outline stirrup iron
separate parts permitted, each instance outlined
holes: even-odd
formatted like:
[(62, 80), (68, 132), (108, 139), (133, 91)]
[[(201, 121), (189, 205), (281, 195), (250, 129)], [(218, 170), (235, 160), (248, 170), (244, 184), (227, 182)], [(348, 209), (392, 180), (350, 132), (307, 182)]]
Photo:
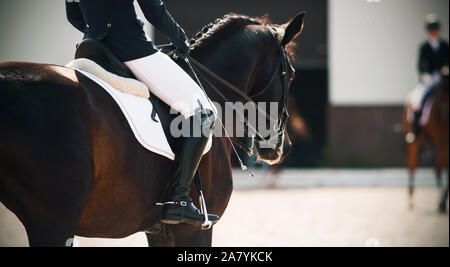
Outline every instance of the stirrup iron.
[(205, 220), (203, 224), (202, 225), (202, 229), (203, 231), (211, 229), (213, 224), (209, 219), (206, 203), (203, 192), (202, 190), (199, 190), (200, 194), (199, 200), (200, 204), (200, 209), (204, 216)]

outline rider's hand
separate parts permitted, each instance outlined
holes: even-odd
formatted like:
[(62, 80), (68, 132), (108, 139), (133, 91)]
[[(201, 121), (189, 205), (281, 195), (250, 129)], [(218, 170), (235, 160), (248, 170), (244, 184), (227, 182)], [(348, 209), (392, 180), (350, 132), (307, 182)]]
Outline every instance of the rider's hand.
[(189, 55), (190, 51), (190, 47), (189, 40), (183, 29), (180, 27), (177, 35), (171, 38), (169, 38), (172, 43), (175, 47), (175, 48), (181, 52), (177, 54), (179, 54), (182, 53), (184, 57), (190, 56)]
[(432, 75), (431, 75), (427, 73), (423, 74), (422, 74), (420, 78), (422, 83), (428, 86), (431, 86), (433, 83), (433, 79)]
[(441, 68), (441, 74), (444, 76), (449, 76), (449, 66), (445, 66)]
[(180, 58), (184, 60), (186, 60), (186, 59), (188, 55), (189, 54), (184, 54), (186, 53), (180, 50), (181, 49), (177, 49), (175, 50), (174, 50), (172, 54), (173, 54), (173, 58), (175, 59), (179, 59)]
[(187, 42), (187, 41), (183, 42), (174, 42), (173, 44), (176, 48), (175, 54), (184, 58), (188, 56), (189, 56), (190, 50), (190, 48)]

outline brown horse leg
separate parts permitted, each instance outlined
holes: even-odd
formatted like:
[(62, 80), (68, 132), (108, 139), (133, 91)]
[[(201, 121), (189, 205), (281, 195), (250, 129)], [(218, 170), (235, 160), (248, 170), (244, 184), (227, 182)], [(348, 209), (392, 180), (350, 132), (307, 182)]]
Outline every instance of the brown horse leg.
[(25, 225), (28, 237), (30, 247), (72, 247), (73, 243), (74, 234), (77, 222), (66, 222), (62, 224), (56, 221), (54, 225), (52, 222), (37, 224), (33, 224)]
[(439, 212), (443, 214), (445, 214), (447, 211), (447, 201), (449, 194), (449, 182), (450, 184), (449, 176), (448, 176), (450, 173), (448, 173), (447, 178), (447, 184), (445, 188), (443, 188), (441, 195), (441, 197), (439, 207)]
[(147, 232), (145, 233), (146, 235), (149, 247), (173, 247), (175, 246), (173, 238), (172, 238), (168, 235), (166, 225), (162, 224), (158, 224), (153, 226), (152, 225), (151, 231), (153, 232)]
[[(0, 180), (0, 185), (4, 185), (9, 190), (1, 191), (3, 193), (5, 206), (9, 207), (11, 211), (18, 215), (26, 230), (28, 237), (30, 247), (58, 247), (71, 246), (76, 229), (84, 206), (90, 194), (93, 183), (93, 176), (88, 159), (74, 160), (67, 162), (48, 157), (48, 165), (42, 163), (38, 166), (48, 171), (43, 171), (39, 169), (33, 169), (23, 162), (19, 166), (26, 170), (31, 169), (29, 171), (21, 173), (16, 167), (7, 169), (5, 167), (4, 178)], [(61, 168), (51, 165), (57, 161), (63, 166), (72, 166), (69, 169)], [(0, 163), (0, 175), (2, 172), (2, 166)], [(68, 152), (65, 157), (70, 157)]]
[[(0, 188), (5, 190), (0, 190), (1, 200), (6, 207), (16, 214), (24, 226), (27, 234), (30, 247), (59, 247), (70, 246), (81, 214), (81, 210), (89, 195), (90, 179), (86, 175), (86, 179), (74, 181), (77, 184), (72, 184), (67, 180), (62, 181), (68, 185), (66, 187), (61, 186), (58, 190), (51, 189), (51, 185), (56, 184), (55, 179), (49, 179), (52, 176), (28, 177), (28, 181), (44, 184), (49, 184), (49, 189), (47, 194), (40, 192), (32, 194), (20, 183), (20, 176), (13, 176), (5, 174), (0, 176)], [(86, 188), (80, 191), (79, 185)], [(0, 167), (0, 175), (2, 171)]]
[(438, 145), (435, 146), (435, 147), (437, 154), (436, 169), (436, 173), (437, 185), (440, 189), (442, 186), (442, 172), (446, 165), (447, 165), (445, 161), (446, 161), (445, 152), (443, 148)]
[(149, 247), (212, 247), (212, 230), (202, 231), (199, 226), (196, 227), (191, 225), (185, 224), (181, 224), (179, 225), (162, 225), (160, 231), (156, 233), (146, 233), (147, 238)]
[(38, 202), (35, 205), (29, 204), (27, 208), (27, 214), (23, 222), (28, 236), (29, 244), (32, 247), (59, 247), (72, 246), (74, 236), (81, 216), (82, 208), (87, 199), (87, 195), (80, 195), (80, 198), (76, 197), (70, 199), (52, 198), (50, 202), (42, 204)]
[(183, 225), (178, 225), (180, 226), (169, 227), (169, 233), (172, 233), (176, 237), (174, 240), (176, 247), (212, 247), (212, 233), (213, 229), (202, 231), (199, 226)]
[(438, 167), (437, 166), (435, 171), (436, 179), (436, 184), (438, 188), (441, 188), (442, 186), (442, 168)]
[(419, 151), (419, 144), (417, 141), (416, 143), (408, 145), (407, 150), (408, 169), (409, 171), (409, 201), (410, 209), (413, 209), (413, 203), (414, 187), (415, 187), (414, 183), (415, 177), (415, 173), (417, 166), (418, 157)]
[(281, 167), (282, 166), (278, 165), (270, 168), (267, 175), (267, 183), (266, 188), (269, 189), (276, 189), (278, 180), (279, 180), (279, 175)]

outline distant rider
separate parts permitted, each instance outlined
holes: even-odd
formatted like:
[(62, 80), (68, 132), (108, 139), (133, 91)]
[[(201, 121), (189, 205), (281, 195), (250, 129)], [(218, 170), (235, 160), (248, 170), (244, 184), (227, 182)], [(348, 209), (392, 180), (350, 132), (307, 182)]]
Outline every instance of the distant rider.
[(418, 85), (419, 95), (413, 102), (414, 116), (412, 132), (408, 133), (405, 140), (409, 143), (414, 143), (416, 140), (420, 130), (420, 121), (424, 104), (426, 98), (436, 90), (441, 80), (442, 76), (441, 72), (443, 68), (448, 66), (449, 62), (449, 47), (448, 43), (440, 38), (441, 25), (437, 15), (431, 14), (426, 16), (426, 28), (428, 35), (428, 40), (423, 43), (420, 48), (419, 63), (420, 84)]

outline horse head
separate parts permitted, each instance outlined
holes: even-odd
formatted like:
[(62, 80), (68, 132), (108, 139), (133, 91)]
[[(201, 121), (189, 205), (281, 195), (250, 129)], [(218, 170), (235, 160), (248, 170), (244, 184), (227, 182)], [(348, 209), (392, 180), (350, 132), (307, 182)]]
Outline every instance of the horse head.
[[(292, 146), (287, 129), (287, 123), (289, 118), (288, 105), (289, 90), (292, 82), (295, 76), (295, 70), (292, 65), (290, 58), (290, 50), (295, 45), (294, 41), (303, 31), (305, 12), (301, 12), (286, 24), (279, 26), (271, 26), (270, 28), (273, 32), (274, 36), (277, 41), (273, 48), (275, 55), (278, 53), (281, 58), (282, 69), (278, 76), (273, 83), (269, 84), (266, 92), (259, 92), (258, 102), (276, 102), (278, 105), (278, 120), (272, 122), (266, 121), (272, 131), (269, 140), (256, 135), (254, 142), (255, 148), (257, 153), (258, 159), (271, 165), (279, 164), (286, 158), (290, 151)], [(267, 75), (267, 70), (263, 70), (263, 77)]]
[[(236, 128), (245, 128), (247, 139), (251, 139), (260, 160), (272, 165), (282, 162), (289, 152), (292, 144), (286, 131), (286, 125), (289, 117), (288, 106), (289, 87), (296, 74), (290, 60), (293, 56), (294, 39), (302, 33), (305, 12), (301, 12), (288, 22), (282, 25), (271, 24), (267, 17), (255, 18), (234, 14), (228, 14), (205, 27), (191, 41), (191, 55), (209, 69), (214, 71), (207, 74), (217, 80), (227, 80), (219, 82), (226, 85), (227, 89), (221, 90), (215, 88), (216, 92), (208, 90), (210, 97), (224, 107), (224, 102), (242, 103), (242, 101), (256, 105), (265, 104), (265, 109), (257, 108), (258, 118), (247, 115), (243, 111), (235, 121), (244, 121), (245, 127), (235, 122), (234, 133), (236, 143), (248, 153), (253, 153), (253, 146), (249, 148), (240, 140), (240, 136), (236, 135)], [(266, 111), (269, 106), (272, 111), (272, 104), (277, 104), (278, 113), (273, 116)], [(258, 129), (265, 127), (263, 131)]]

